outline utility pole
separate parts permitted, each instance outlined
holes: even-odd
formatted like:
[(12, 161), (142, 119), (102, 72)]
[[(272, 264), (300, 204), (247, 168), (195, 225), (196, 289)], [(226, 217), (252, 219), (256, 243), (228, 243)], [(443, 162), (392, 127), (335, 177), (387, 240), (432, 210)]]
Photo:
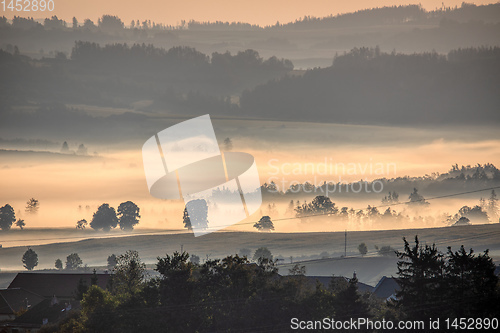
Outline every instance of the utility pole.
[(347, 241), (347, 230), (345, 230), (345, 239), (344, 254), (344, 258), (346, 257), (346, 253)]

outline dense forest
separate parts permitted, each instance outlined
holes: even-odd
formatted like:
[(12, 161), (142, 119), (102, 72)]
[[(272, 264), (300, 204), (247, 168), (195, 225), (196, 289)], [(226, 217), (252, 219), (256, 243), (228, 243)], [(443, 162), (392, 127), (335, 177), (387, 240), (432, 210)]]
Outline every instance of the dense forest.
[(182, 99), (182, 94), (193, 93), (202, 88), (205, 94), (230, 94), (290, 71), (294, 68), (290, 61), (274, 57), (264, 60), (256, 51), (248, 50), (232, 55), (228, 52), (221, 54), (215, 53), (210, 57), (189, 47), (174, 47), (168, 50), (148, 45), (111, 44), (102, 47), (95, 43), (76, 41), (69, 61), (63, 53), (56, 54), (56, 58), (31, 59), (16, 52), (11, 53), (0, 50), (0, 66), (3, 106), (24, 104), (28, 101), (94, 104), (127, 107), (133, 100), (153, 98), (160, 104), (166, 97), (175, 92), (177, 98)]
[(410, 55), (380, 52), (378, 48), (362, 48), (354, 49), (342, 55), (336, 56), (331, 67), (311, 70), (299, 77), (290, 77), (270, 82), (243, 93), (240, 102), (242, 110), (246, 113), (275, 119), (285, 114), (288, 119), (347, 123), (404, 124), (488, 123), (500, 121), (500, 115), (497, 111), (500, 99), (497, 88), (500, 84), (500, 47), (452, 50), (447, 57), (436, 53), (424, 53)]
[[(146, 99), (153, 100), (144, 111), (187, 115), (204, 114), (242, 116), (254, 118), (338, 123), (377, 124), (480, 124), (498, 122), (500, 115), (497, 111), (500, 99), (497, 89), (500, 83), (500, 47), (457, 49), (444, 56), (433, 52), (409, 55), (382, 52), (377, 48), (356, 48), (342, 55), (336, 56), (331, 67), (310, 70), (301, 75), (290, 75), (294, 65), (288, 60), (273, 57), (264, 60), (255, 50), (240, 51), (236, 55), (215, 53), (210, 57), (190, 47), (175, 47), (167, 50), (149, 45), (112, 44), (103, 46), (94, 43), (77, 41), (69, 60), (62, 54), (55, 58), (33, 59), (15, 52), (0, 51), (0, 76), (2, 117), (12, 106), (54, 102), (131, 108), (134, 102)], [(230, 97), (243, 91), (239, 103)]]

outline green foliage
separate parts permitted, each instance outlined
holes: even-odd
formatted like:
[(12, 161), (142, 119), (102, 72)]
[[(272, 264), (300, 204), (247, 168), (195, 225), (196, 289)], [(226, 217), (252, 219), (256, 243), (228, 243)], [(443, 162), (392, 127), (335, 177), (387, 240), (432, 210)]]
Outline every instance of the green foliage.
[(7, 204), (0, 208), (0, 228), (4, 231), (10, 230), (10, 229), (12, 225), (16, 220), (14, 209), (8, 204)]
[(394, 307), (370, 294), (360, 294), (357, 287), (358, 282), (356, 278), (333, 277), (327, 290), (320, 282), (311, 283), (305, 275), (305, 268), (297, 264), (287, 276), (279, 276), (273, 261), (266, 259), (257, 265), (238, 255), (207, 261), (201, 265), (195, 265), (189, 261), (190, 254), (175, 252), (157, 260), (156, 269), (160, 276), (144, 280), (143, 267), (136, 251), (130, 251), (119, 257), (117, 267), (113, 276), (114, 286), (111, 293), (91, 285), (83, 295), (81, 315), (72, 315), (72, 319), (64, 320), (59, 327), (61, 332), (64, 328), (71, 332), (119, 332), (156, 331), (179, 332), (227, 332), (243, 327), (250, 332), (260, 331), (264, 327), (289, 327), (291, 318), (295, 317), (310, 320), (321, 320), (327, 317), (343, 320), (354, 318), (365, 318), (393, 320), (443, 316), (456, 318), (460, 316), (492, 316), (498, 312), (498, 278), (494, 276), (494, 265), (486, 252), (477, 257), (462, 248), (456, 252), (449, 251), (447, 259), (433, 246), (421, 246), (416, 237), (416, 246), (412, 247), (405, 241), (405, 251), (398, 254), (401, 260), (398, 266), (399, 275), (398, 280), (402, 288)]
[(118, 317), (116, 311), (118, 301), (108, 292), (95, 285), (90, 287), (85, 294), (81, 303), (83, 323), (86, 331), (95, 332), (117, 332)]
[(31, 270), (38, 265), (38, 257), (37, 253), (33, 250), (29, 248), (28, 249), (24, 254), (22, 258), (23, 265), (27, 270)]
[(110, 231), (111, 228), (115, 228), (118, 223), (118, 219), (114, 208), (109, 206), (109, 204), (105, 203), (98, 207), (98, 210), (94, 213), (93, 218), (90, 224), (90, 227), (96, 230)]
[(137, 251), (129, 250), (125, 254), (119, 255), (116, 259), (116, 265), (113, 270), (112, 282), (114, 294), (133, 295), (139, 292), (142, 284), (146, 276), (146, 265), (141, 260)]

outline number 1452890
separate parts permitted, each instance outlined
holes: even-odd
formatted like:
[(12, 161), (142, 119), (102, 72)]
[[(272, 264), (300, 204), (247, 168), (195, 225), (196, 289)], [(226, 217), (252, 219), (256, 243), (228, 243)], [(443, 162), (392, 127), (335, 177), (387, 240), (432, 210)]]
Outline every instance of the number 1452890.
[(3, 11), (22, 12), (53, 11), (55, 6), (54, 1), (52, 0), (3, 0), (0, 2), (2, 5)]

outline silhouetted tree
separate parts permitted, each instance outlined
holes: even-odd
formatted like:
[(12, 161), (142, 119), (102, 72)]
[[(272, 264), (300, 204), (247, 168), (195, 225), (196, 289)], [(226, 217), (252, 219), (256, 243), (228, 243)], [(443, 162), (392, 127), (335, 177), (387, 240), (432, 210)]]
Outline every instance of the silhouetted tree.
[(367, 247), (365, 243), (361, 243), (360, 245), (359, 243), (358, 249), (361, 255), (365, 255), (368, 251)]
[(89, 287), (87, 284), (85, 279), (84, 278), (80, 278), (77, 285), (76, 291), (76, 295), (75, 297), (76, 299), (81, 301), (84, 297), (85, 293), (88, 291)]
[(349, 320), (352, 318), (371, 318), (370, 313), (368, 308), (368, 304), (364, 302), (359, 293), (357, 285), (358, 281), (356, 277), (352, 277), (349, 281), (346, 288), (338, 292), (335, 298), (334, 309), (335, 307), (335, 317), (338, 320)]
[(80, 144), (76, 152), (79, 155), (87, 155), (88, 151), (88, 149), (83, 145), (85, 144)]
[(22, 231), (23, 229), (24, 228), (26, 224), (23, 219), (18, 219), (15, 224), (16, 224), (16, 226), (20, 228)]
[(67, 256), (65, 265), (67, 270), (74, 270), (78, 269), (82, 266), (83, 262), (80, 257), (77, 253), (73, 253)]
[(33, 198), (32, 198), (28, 200), (25, 209), (25, 211), (30, 214), (35, 214), (38, 212), (40, 205), (38, 200)]
[(120, 229), (128, 231), (129, 230), (133, 230), (134, 226), (139, 223), (140, 214), (139, 216), (140, 208), (136, 204), (130, 201), (128, 201), (120, 204), (117, 211), (119, 219), (118, 221)]
[(192, 254), (191, 256), (190, 254), (190, 261), (195, 265), (199, 265), (200, 263), (200, 257), (196, 255)]
[(24, 254), (22, 258), (23, 265), (27, 270), (31, 270), (38, 265), (38, 256), (36, 252), (30, 248), (28, 248), (28, 249)]
[(270, 231), (274, 230), (274, 226), (272, 221), (270, 217), (268, 216), (263, 216), (258, 222), (254, 224), (254, 227), (260, 231)]
[(294, 276), (305, 276), (306, 272), (306, 266), (297, 264), (296, 264), (290, 269), (289, 270), (289, 275)]
[(296, 207), (297, 217), (306, 217), (309, 215), (326, 215), (335, 214), (338, 212), (338, 208), (335, 205), (330, 198), (321, 195), (315, 197), (311, 203), (305, 203), (301, 206)]
[[(183, 215), (183, 219), (184, 225), (188, 230), (192, 230), (192, 228), (207, 229), (209, 222), (207, 218), (208, 216), (208, 206), (206, 200), (202, 199), (196, 199), (188, 202), (186, 205)], [(188, 211), (190, 211), (194, 214), (189, 215)]]
[[(116, 313), (116, 309), (118, 302), (109, 292), (104, 290), (97, 286), (90, 286), (85, 294), (81, 303), (83, 322), (87, 330), (94, 332), (110, 332), (114, 331), (119, 323), (118, 318), (118, 314)], [(106, 317), (106, 320), (103, 320), (103, 313)]]
[(105, 203), (99, 206), (97, 211), (93, 214), (93, 218), (90, 224), (90, 227), (96, 230), (108, 231), (112, 228), (116, 227), (118, 223), (118, 219), (114, 208), (109, 206), (109, 204)]
[(379, 255), (386, 256), (396, 256), (396, 251), (390, 246), (382, 246), (378, 251)]
[(412, 193), (409, 196), (409, 200), (410, 200), (409, 204), (420, 204), (418, 205), (428, 204), (428, 202), (426, 202), (423, 196), (418, 193), (418, 189), (416, 188), (414, 188)]
[(85, 229), (88, 224), (87, 220), (86, 219), (82, 219), (82, 220), (77, 221), (76, 227), (77, 229), (81, 229), (81, 230)]
[(224, 150), (227, 151), (231, 151), (233, 149), (233, 145), (232, 141), (229, 137), (225, 139), (224, 140)]
[(64, 141), (61, 148), (61, 153), (69, 153), (69, 147), (67, 142), (65, 141)]
[(459, 218), (453, 225), (454, 226), (466, 225), (470, 225), (471, 224), (469, 219), (467, 217), (463, 216)]
[(251, 250), (247, 248), (243, 248), (239, 250), (239, 256), (241, 257), (245, 257), (249, 258), (251, 254)]
[(184, 227), (189, 230), (192, 230), (192, 227), (189, 215), (187, 208), (186, 206), (183, 212), (183, 219)]
[(10, 230), (10, 229), (12, 225), (16, 220), (14, 209), (8, 204), (7, 204), (0, 208), (0, 227), (3, 231)]
[(55, 268), (59, 270), (62, 270), (63, 266), (63, 264), (61, 260), (62, 259), (56, 259), (55, 262)]
[(115, 254), (111, 254), (107, 259), (107, 265), (108, 269), (112, 269), (116, 266), (117, 262), (117, 258)]
[(270, 261), (274, 260), (273, 259), (273, 256), (270, 250), (266, 247), (259, 247), (255, 252), (253, 256), (253, 260), (259, 262), (263, 259)]
[(495, 190), (492, 190), (491, 194), (488, 200), (488, 212), (491, 218), (495, 221), (496, 221), (499, 215), (498, 200)]
[(99, 22), (99, 26), (103, 31), (112, 32), (120, 31), (124, 26), (124, 24), (119, 17), (115, 16), (107, 15), (103, 15)]
[(478, 256), (474, 255), (474, 251), (471, 249), (467, 252), (462, 244), (458, 251), (454, 252), (448, 246), (445, 282), (449, 289), (447, 295), (451, 306), (449, 316), (457, 318), (465, 317), (470, 318), (476, 318), (480, 316), (494, 318), (500, 306), (498, 302), (500, 299), (497, 287), (499, 279), (495, 274), (496, 267), (491, 258), (488, 254), (488, 250)]
[[(398, 275), (397, 282), (401, 289), (396, 293), (397, 299), (396, 303), (406, 316), (413, 319), (426, 320), (431, 317), (435, 318), (436, 313), (445, 305), (442, 299), (445, 285), (443, 283), (444, 261), (443, 256), (438, 250), (434, 244), (432, 246), (426, 245), (422, 246), (419, 241), (417, 236), (415, 236), (415, 246), (411, 247), (404, 237), (404, 252), (396, 252), (399, 259), (397, 264), (398, 270)], [(424, 304), (430, 304), (433, 306), (421, 306)]]
[(125, 253), (116, 257), (116, 265), (113, 270), (113, 293), (120, 294), (127, 294), (132, 295), (138, 293), (140, 290), (141, 285), (146, 276), (146, 265), (141, 260), (137, 251), (129, 250)]

